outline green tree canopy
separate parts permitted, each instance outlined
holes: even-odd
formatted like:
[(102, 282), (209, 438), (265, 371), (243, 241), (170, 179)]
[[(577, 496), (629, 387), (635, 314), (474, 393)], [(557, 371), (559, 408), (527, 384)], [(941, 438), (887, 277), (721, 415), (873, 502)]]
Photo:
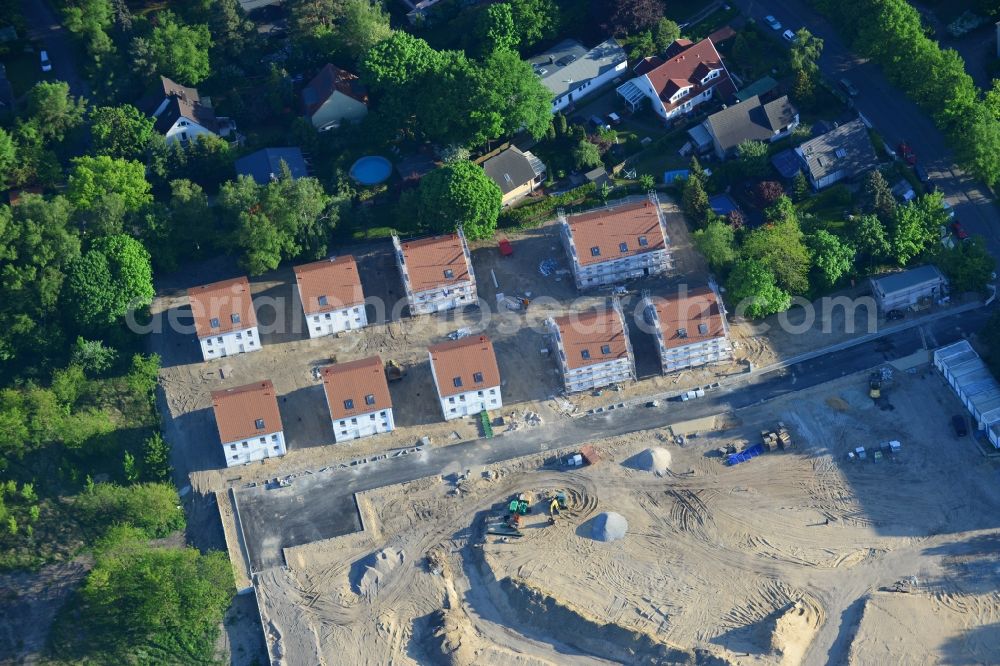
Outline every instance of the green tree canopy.
[(812, 74), (818, 69), (818, 61), (822, 53), (824, 43), (823, 39), (813, 36), (810, 31), (803, 27), (796, 32), (795, 40), (792, 45), (790, 56), (793, 69), (799, 70)]
[(865, 177), (864, 189), (866, 209), (875, 213), (883, 223), (888, 223), (894, 218), (897, 203), (889, 185), (881, 171), (874, 169)]
[(791, 296), (778, 286), (775, 277), (762, 262), (751, 259), (745, 259), (737, 262), (727, 281), (727, 289), (738, 313), (742, 311), (745, 316), (756, 319), (787, 310), (791, 304)]
[(834, 287), (842, 277), (850, 272), (853, 266), (855, 250), (851, 245), (825, 230), (820, 229), (808, 237), (808, 245), (813, 265), (821, 284), (826, 287)]
[(80, 125), (84, 117), (87, 100), (74, 98), (70, 93), (69, 85), (63, 81), (43, 82), (35, 84), (28, 93), (25, 109), (29, 124), (33, 126), (43, 141), (52, 139), (58, 141), (62, 140), (67, 132)]
[(11, 135), (5, 130), (0, 127), (0, 187), (13, 180), (14, 172), (14, 167), (17, 162), (17, 148)]
[(891, 249), (886, 230), (880, 219), (874, 214), (864, 214), (855, 219), (851, 235), (852, 241), (859, 254), (867, 259), (870, 265), (889, 256)]
[(973, 237), (950, 248), (940, 246), (934, 255), (934, 262), (945, 274), (949, 279), (951, 291), (955, 293), (961, 293), (969, 291), (983, 291), (996, 268), (996, 261), (990, 253), (980, 237)]
[(594, 168), (602, 164), (601, 155), (598, 146), (586, 139), (581, 139), (573, 149), (572, 153), (573, 163), (576, 168), (581, 170)]
[(720, 272), (727, 269), (736, 258), (735, 241), (735, 233), (732, 227), (728, 224), (719, 220), (713, 220), (707, 224), (705, 228), (695, 231), (693, 237), (696, 246), (700, 253), (705, 257), (713, 271)]
[(940, 238), (940, 228), (948, 224), (948, 215), (943, 206), (943, 199), (940, 193), (924, 195), (897, 208), (890, 236), (892, 258), (901, 266), (906, 265)]
[(74, 167), (68, 179), (67, 197), (76, 208), (85, 210), (94, 208), (107, 198), (112, 197), (119, 199), (126, 211), (136, 211), (152, 201), (151, 186), (145, 177), (145, 166), (138, 161), (113, 158), (106, 155), (94, 156), (82, 156), (74, 159)]
[(154, 295), (150, 255), (140, 242), (125, 234), (98, 238), (89, 250), (70, 266), (67, 282), (69, 310), (74, 316), (74, 321), (85, 328), (100, 328), (108, 326), (120, 320), (129, 309), (140, 308), (150, 304)]
[(737, 151), (739, 162), (745, 174), (749, 177), (763, 177), (767, 175), (769, 169), (768, 154), (768, 146), (764, 141), (750, 140), (748, 139), (741, 142), (737, 147)]
[(476, 40), (480, 45), (480, 51), (484, 56), (499, 49), (513, 49), (518, 45), (519, 39), (515, 29), (512, 6), (505, 3), (489, 4), (478, 16), (475, 28)]
[(552, 120), (551, 103), (551, 94), (534, 73), (530, 65), (524, 61), (513, 50), (499, 49), (488, 56), (478, 70), (476, 96), (479, 106), (475, 113), (487, 115), (491, 118), (474, 138), (474, 143), (480, 143), (506, 135), (511, 135), (523, 129), (536, 139), (543, 137)]
[(211, 72), (209, 53), (213, 41), (207, 24), (186, 25), (172, 11), (164, 10), (156, 15), (156, 24), (148, 38), (146, 54), (148, 58), (147, 66), (149, 75), (162, 74), (185, 85), (196, 85), (208, 77)]
[(418, 188), (416, 202), (418, 220), (436, 232), (448, 233), (461, 226), (470, 239), (489, 238), (494, 232), (501, 207), (502, 195), (500, 189), (486, 174), (482, 168), (469, 161), (448, 164), (433, 171), (422, 179)]
[(95, 152), (99, 155), (106, 155), (114, 158), (131, 159), (139, 158), (146, 153), (153, 130), (153, 120), (131, 105), (127, 104), (115, 107), (97, 107), (90, 112), (91, 130)]
[[(768, 219), (773, 220), (772, 224), (754, 230), (747, 234), (744, 240), (741, 252), (743, 258), (760, 261), (776, 279), (779, 287), (795, 296), (807, 293), (809, 287), (810, 255), (804, 241), (804, 236), (794, 215), (794, 209), (787, 197), (781, 197), (776, 204), (767, 211)], [(783, 212), (790, 207), (791, 213)]]
[(381, 2), (372, 2), (372, 0), (346, 0), (341, 7), (342, 17), (335, 31), (338, 40), (351, 58), (356, 61), (360, 60), (377, 44), (389, 38), (393, 33), (390, 24), (390, 19)]
[(704, 224), (710, 211), (709, 199), (702, 182), (702, 178), (698, 177), (692, 173), (683, 186), (682, 203), (682, 207), (684, 211), (692, 220), (696, 226), (700, 227)]
[(554, 0), (512, 0), (509, 4), (515, 28), (514, 34), (518, 36), (520, 48), (529, 48), (541, 42), (554, 36), (560, 20), (559, 8)]

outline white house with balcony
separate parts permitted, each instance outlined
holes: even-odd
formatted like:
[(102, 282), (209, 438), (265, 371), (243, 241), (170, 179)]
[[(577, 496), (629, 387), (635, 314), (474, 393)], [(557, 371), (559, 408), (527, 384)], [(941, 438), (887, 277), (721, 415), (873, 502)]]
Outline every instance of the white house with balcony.
[(475, 277), (469, 249), (463, 233), (460, 227), (455, 233), (419, 239), (402, 241), (397, 236), (393, 236), (393, 243), (411, 314), (427, 314), (475, 304), (478, 300)]
[(663, 372), (668, 373), (703, 365), (729, 362), (733, 357), (733, 348), (729, 338), (728, 326), (721, 301), (713, 288), (703, 287), (690, 290), (683, 284), (676, 294), (653, 297), (647, 295), (644, 300), (644, 319), (652, 328), (655, 336)]
[(562, 240), (570, 261), (576, 286), (579, 290), (622, 283), (628, 280), (664, 274), (672, 268), (671, 250), (663, 213), (656, 194), (652, 192), (647, 196), (624, 199), (590, 211), (568, 216), (560, 209), (558, 213)]
[(211, 396), (215, 418), (227, 467), (231, 467), (285, 455), (286, 446), (281, 417), (274, 387), (270, 379), (251, 384), (212, 392)]
[(258, 351), (261, 347), (253, 302), (248, 280), (245, 276), (188, 289), (189, 301), (203, 359), (207, 361), (237, 354)]
[(474, 335), (433, 345), (429, 349), (430, 365), (443, 416), (446, 421), (502, 408), (501, 379), (492, 342), (486, 335)]
[(381, 357), (376, 356), (363, 359), (324, 367), (321, 371), (322, 379), (335, 439), (338, 443), (391, 431), (395, 429), (391, 398)]
[(354, 256), (345, 255), (294, 267), (299, 297), (303, 309), (307, 330), (310, 338), (336, 334), (343, 331), (362, 328), (368, 324), (365, 308), (363, 290)]
[(616, 300), (612, 308), (598, 309), (551, 319), (547, 322), (555, 344), (557, 361), (567, 394), (621, 383), (635, 379), (634, 356), (621, 309)]

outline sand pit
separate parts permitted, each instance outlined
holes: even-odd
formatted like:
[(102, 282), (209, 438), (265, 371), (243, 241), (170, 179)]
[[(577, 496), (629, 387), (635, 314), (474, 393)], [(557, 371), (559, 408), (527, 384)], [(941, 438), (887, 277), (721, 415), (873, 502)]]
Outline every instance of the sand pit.
[(635, 469), (652, 472), (659, 476), (663, 476), (669, 471), (672, 460), (670, 452), (666, 449), (662, 447), (651, 447), (644, 450), (626, 461), (626, 465)]
[(385, 577), (405, 561), (405, 553), (397, 548), (386, 548), (358, 561), (352, 568), (352, 588), (357, 595), (371, 598), (377, 594)]
[(598, 541), (607, 542), (617, 541), (624, 538), (628, 529), (628, 522), (623, 516), (615, 512), (606, 512), (600, 514), (594, 519), (591, 529), (591, 534), (592, 538)]

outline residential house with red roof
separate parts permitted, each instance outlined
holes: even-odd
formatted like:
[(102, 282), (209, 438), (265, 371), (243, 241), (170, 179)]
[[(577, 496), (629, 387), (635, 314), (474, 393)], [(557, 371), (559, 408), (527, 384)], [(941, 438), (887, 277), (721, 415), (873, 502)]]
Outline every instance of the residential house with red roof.
[(594, 389), (635, 379), (634, 357), (623, 314), (616, 300), (612, 308), (596, 309), (549, 319), (547, 323), (553, 338), (557, 352), (557, 359), (566, 392), (571, 393)]
[(188, 289), (188, 296), (197, 335), (203, 357), (206, 361), (236, 354), (256, 351), (261, 348), (254, 307), (248, 279), (244, 276)]
[(304, 313), (307, 329), (310, 338), (336, 334), (342, 331), (362, 328), (368, 324), (365, 309), (364, 296), (356, 262), (351, 254), (294, 267), (299, 297)]
[(568, 216), (559, 211), (563, 243), (569, 257), (576, 285), (579, 290), (620, 283), (630, 279), (663, 274), (672, 268), (671, 250), (663, 213), (655, 193), (651, 193), (646, 197), (630, 197), (593, 210)]
[(463, 233), (460, 227), (455, 233), (405, 241), (393, 235), (393, 242), (396, 253), (397, 264), (401, 273), (411, 315), (433, 313), (476, 303), (478, 298), (470, 251)]
[(727, 99), (737, 91), (722, 60), (711, 39), (706, 38), (696, 43), (683, 39), (676, 40), (669, 48), (663, 58), (643, 60), (637, 70), (643, 72), (617, 88), (618, 94), (623, 97), (631, 109), (635, 110), (643, 101), (648, 99), (654, 111), (665, 120), (671, 120), (690, 112), (698, 106), (714, 97)]
[(429, 349), (430, 365), (445, 421), (502, 408), (501, 383), (499, 370), (492, 341), (485, 335), (474, 335), (433, 345)]
[(305, 114), (315, 128), (321, 131), (337, 127), (346, 122), (357, 122), (366, 116), (368, 111), (368, 93), (356, 75), (331, 64), (327, 64), (319, 72), (303, 89), (302, 96)]
[(722, 301), (713, 288), (706, 286), (689, 290), (686, 285), (682, 285), (676, 294), (653, 297), (647, 296), (644, 301), (644, 319), (651, 325), (656, 339), (663, 372), (668, 373), (692, 367), (729, 361), (733, 356), (733, 348), (729, 338), (729, 330)]
[(379, 355), (367, 358), (324, 367), (321, 372), (327, 402), (336, 442), (342, 442), (391, 431), (395, 428), (391, 399), (382, 361)]
[(222, 447), (228, 467), (285, 455), (286, 447), (282, 423), (274, 386), (269, 379), (251, 384), (212, 392), (211, 397), (216, 422)]

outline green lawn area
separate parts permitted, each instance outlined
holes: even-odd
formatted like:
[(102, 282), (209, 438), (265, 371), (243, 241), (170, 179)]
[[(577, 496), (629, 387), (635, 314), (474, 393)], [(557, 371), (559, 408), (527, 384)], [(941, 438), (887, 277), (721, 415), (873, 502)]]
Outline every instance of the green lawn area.
[(844, 184), (836, 184), (800, 202), (797, 207), (803, 220), (803, 226), (805, 230), (811, 232), (821, 229), (841, 235), (848, 223), (847, 216), (851, 212), (853, 201), (853, 196), (849, 187)]
[(679, 149), (690, 139), (684, 129), (678, 129), (653, 142), (643, 151), (628, 161), (626, 168), (636, 170), (637, 175), (648, 174), (653, 175), (657, 183), (662, 181), (663, 173), (668, 170), (685, 168), (690, 163), (690, 157), (683, 157), (678, 154)]

